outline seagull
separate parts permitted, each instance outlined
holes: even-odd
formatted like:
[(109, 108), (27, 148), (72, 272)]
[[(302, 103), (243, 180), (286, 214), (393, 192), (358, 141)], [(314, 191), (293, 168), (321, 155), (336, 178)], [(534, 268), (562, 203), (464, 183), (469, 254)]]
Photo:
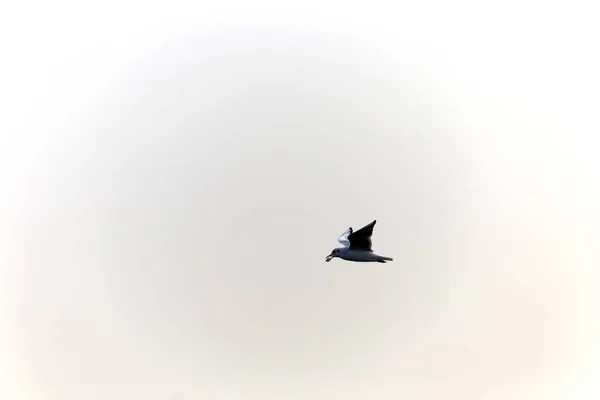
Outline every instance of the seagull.
[(376, 220), (354, 232), (351, 226), (338, 238), (338, 242), (345, 246), (344, 247), (335, 249), (326, 257), (325, 261), (328, 262), (337, 257), (348, 261), (363, 262), (373, 262), (386, 263), (386, 261), (393, 261), (393, 258), (382, 256), (373, 252), (371, 248), (372, 245), (371, 238)]

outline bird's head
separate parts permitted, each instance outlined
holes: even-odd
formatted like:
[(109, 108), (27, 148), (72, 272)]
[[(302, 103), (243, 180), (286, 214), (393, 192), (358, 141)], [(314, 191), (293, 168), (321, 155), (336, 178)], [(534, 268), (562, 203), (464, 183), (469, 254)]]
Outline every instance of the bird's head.
[(333, 258), (338, 257), (342, 249), (338, 248), (334, 249), (333, 249), (331, 253), (326, 257), (325, 261), (328, 262), (332, 260)]

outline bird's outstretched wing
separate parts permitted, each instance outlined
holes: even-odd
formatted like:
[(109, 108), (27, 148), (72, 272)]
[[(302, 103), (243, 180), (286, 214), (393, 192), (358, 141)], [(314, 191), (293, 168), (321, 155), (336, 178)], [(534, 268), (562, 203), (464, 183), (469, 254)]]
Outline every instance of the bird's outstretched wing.
[(350, 240), (349, 242), (348, 237), (353, 231), (351, 227), (350, 227), (338, 238), (338, 242), (345, 246), (343, 247), (349, 248), (350, 246)]
[(348, 239), (350, 243), (349, 248), (353, 250), (372, 251), (372, 243), (371, 238), (373, 231), (374, 226), (376, 223), (375, 219), (374, 221), (360, 229), (348, 235)]

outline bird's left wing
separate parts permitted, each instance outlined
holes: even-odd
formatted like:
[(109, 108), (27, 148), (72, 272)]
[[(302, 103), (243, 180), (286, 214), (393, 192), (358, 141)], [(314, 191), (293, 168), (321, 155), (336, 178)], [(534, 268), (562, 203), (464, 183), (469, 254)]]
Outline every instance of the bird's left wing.
[(372, 243), (371, 238), (376, 221), (375, 219), (374, 221), (360, 229), (355, 232), (351, 233), (348, 238), (350, 242), (350, 248), (353, 249), (368, 251), (372, 251), (371, 249)]

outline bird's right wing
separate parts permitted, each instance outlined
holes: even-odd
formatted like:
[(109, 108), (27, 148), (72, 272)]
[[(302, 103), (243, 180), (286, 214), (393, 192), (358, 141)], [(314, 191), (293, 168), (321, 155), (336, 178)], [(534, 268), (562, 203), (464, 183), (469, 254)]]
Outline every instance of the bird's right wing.
[(338, 242), (348, 248), (350, 247), (350, 240), (349, 242), (348, 237), (353, 231), (351, 227), (350, 227), (338, 238)]

